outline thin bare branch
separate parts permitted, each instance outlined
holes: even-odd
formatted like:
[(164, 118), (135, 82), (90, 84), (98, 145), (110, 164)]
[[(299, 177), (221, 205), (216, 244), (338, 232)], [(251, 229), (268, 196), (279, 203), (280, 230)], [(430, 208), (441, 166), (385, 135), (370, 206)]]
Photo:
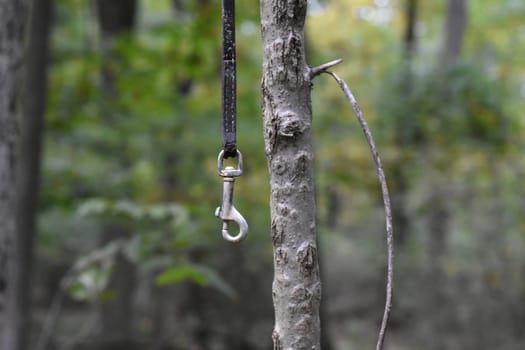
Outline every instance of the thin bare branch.
[(343, 59), (339, 58), (339, 59), (334, 60), (315, 67), (310, 68), (310, 78), (312, 79), (316, 76), (322, 73), (328, 71), (326, 70), (334, 66), (343, 62)]
[(332, 76), (336, 81), (344, 93), (351, 105), (362, 128), (370, 148), (376, 166), (378, 179), (380, 183), (385, 211), (387, 249), (387, 274), (386, 297), (384, 312), (376, 346), (376, 350), (382, 350), (392, 304), (393, 282), (393, 267), (394, 251), (393, 232), (392, 217), (389, 193), (381, 160), (371, 132), (359, 106), (351, 91), (346, 83), (334, 73), (325, 69), (322, 71)]

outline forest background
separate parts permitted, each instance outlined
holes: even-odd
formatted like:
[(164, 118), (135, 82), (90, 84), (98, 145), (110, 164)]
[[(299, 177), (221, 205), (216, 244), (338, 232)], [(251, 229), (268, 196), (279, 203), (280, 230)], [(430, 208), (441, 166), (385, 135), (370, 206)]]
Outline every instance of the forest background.
[[(47, 101), (32, 288), (30, 349), (270, 349), (273, 314), (271, 299), (272, 259), (268, 202), (268, 174), (264, 153), (260, 105), (261, 50), (258, 3), (237, 1), (239, 147), (245, 156), (245, 175), (236, 183), (235, 202), (250, 224), (249, 238), (238, 247), (221, 240), (221, 222), (212, 215), (221, 198), (222, 179), (217, 176), (216, 157), (220, 149), (220, 2), (207, 0), (130, 0), (108, 1), (55, 0), (50, 23)], [(397, 251), (394, 307), (386, 349), (482, 349), (519, 350), (525, 343), (525, 204), (523, 142), (525, 83), (525, 2), (517, 0), (425, 1), (409, 0), (311, 0), (306, 27), (308, 62), (313, 66), (341, 57), (345, 61), (333, 69), (349, 82), (378, 141), (393, 199)], [(373, 348), (384, 301), (385, 256), (382, 207), (374, 167), (361, 132), (336, 85), (322, 76), (313, 87), (314, 135), (320, 254), (323, 284), (323, 350)]]

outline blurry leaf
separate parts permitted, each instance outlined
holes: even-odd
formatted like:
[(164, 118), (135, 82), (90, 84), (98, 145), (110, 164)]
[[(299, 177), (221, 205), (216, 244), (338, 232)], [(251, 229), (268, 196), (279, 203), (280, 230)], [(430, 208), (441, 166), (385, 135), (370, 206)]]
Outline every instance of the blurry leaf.
[(208, 284), (206, 276), (200, 271), (196, 267), (189, 265), (177, 265), (169, 268), (160, 274), (156, 278), (156, 283), (161, 286), (172, 284), (180, 282), (187, 280), (191, 280), (199, 285), (204, 286)]
[(152, 219), (161, 220), (159, 219), (164, 219), (167, 215), (168, 213), (166, 208), (165, 207), (157, 206), (153, 206), (149, 211), (149, 215)]
[(78, 282), (73, 282), (67, 286), (67, 291), (70, 297), (71, 297), (76, 300), (81, 301), (88, 299), (88, 293), (86, 293), (86, 289)]
[(95, 198), (84, 202), (83, 204), (78, 207), (77, 212), (80, 216), (98, 215), (105, 212), (107, 209), (107, 202), (104, 200), (99, 198)]
[(104, 301), (109, 300), (115, 297), (116, 293), (116, 290), (114, 289), (105, 289), (105, 290), (101, 292), (98, 296), (98, 298), (100, 301)]
[(208, 267), (201, 265), (191, 265), (178, 265), (169, 268), (156, 277), (156, 283), (159, 285), (167, 285), (180, 282), (186, 280), (190, 280), (201, 286), (210, 286), (230, 298), (235, 299), (237, 298), (237, 294), (233, 288), (214, 270)]
[(157, 221), (172, 220), (176, 222), (180, 219), (186, 219), (185, 209), (179, 205), (171, 203), (163, 203), (151, 205), (146, 204), (142, 204), (126, 199), (114, 201), (97, 198), (85, 200), (78, 206), (77, 213), (82, 216), (96, 215), (101, 216), (103, 215), (111, 217), (122, 217), (136, 221), (146, 220)]
[(112, 269), (112, 264), (107, 265), (93, 266), (78, 272), (73, 276), (69, 276), (69, 281), (66, 286), (66, 289), (72, 298), (79, 301), (93, 301), (100, 298), (102, 293), (108, 284)]
[(117, 215), (122, 215), (129, 218), (137, 220), (143, 217), (144, 210), (131, 201), (125, 200), (122, 200), (115, 202), (111, 208), (113, 213)]
[(76, 261), (71, 270), (64, 278), (63, 284), (65, 289), (69, 292), (70, 296), (75, 299), (81, 301), (93, 301), (99, 298), (101, 293), (105, 290), (109, 281), (113, 268), (116, 254), (119, 252), (123, 245), (124, 241), (119, 240), (115, 240), (102, 247), (95, 250), (86, 255), (81, 257)]

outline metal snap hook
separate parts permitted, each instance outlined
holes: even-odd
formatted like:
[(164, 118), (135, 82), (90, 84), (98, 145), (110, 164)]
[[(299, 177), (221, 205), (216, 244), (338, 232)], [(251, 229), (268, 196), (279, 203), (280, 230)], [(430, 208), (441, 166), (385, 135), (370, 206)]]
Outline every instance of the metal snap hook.
[[(248, 226), (247, 222), (242, 215), (238, 212), (234, 206), (231, 206), (230, 214), (226, 217), (222, 212), (221, 207), (217, 207), (215, 214), (217, 217), (223, 220), (222, 235), (224, 239), (228, 241), (233, 243), (237, 243), (243, 240), (247, 236), (248, 230)], [(236, 222), (239, 227), (239, 233), (233, 237), (229, 232), (228, 226), (231, 222)]]
[[(236, 209), (233, 205), (233, 196), (235, 177), (242, 175), (242, 154), (237, 150), (238, 165), (238, 169), (231, 166), (227, 166), (223, 168), (223, 159), (224, 151), (220, 151), (218, 158), (218, 165), (219, 175), (223, 177), (223, 194), (222, 205), (216, 209), (215, 216), (223, 220), (222, 235), (224, 239), (230, 242), (237, 243), (243, 240), (247, 236), (248, 230), (248, 226), (247, 222), (241, 214)], [(230, 235), (228, 227), (230, 222), (236, 222), (239, 227), (239, 233), (234, 236)]]

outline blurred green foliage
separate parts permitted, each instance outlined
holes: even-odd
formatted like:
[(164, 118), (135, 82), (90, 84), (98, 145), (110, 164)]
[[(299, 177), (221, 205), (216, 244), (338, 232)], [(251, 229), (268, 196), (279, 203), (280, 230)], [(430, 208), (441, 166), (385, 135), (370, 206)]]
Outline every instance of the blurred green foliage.
[[(131, 259), (142, 267), (160, 269), (156, 282), (161, 285), (190, 280), (202, 286), (211, 286), (233, 299), (238, 293), (213, 265), (225, 244), (220, 235), (221, 223), (212, 215), (221, 198), (222, 184), (216, 173), (216, 156), (220, 149), (220, 2), (185, 1), (186, 11), (182, 16), (173, 14), (170, 1), (142, 0), (135, 32), (117, 40), (115, 56), (106, 61), (101, 56), (101, 42), (90, 2), (75, 0), (58, 0), (55, 28), (53, 35), (38, 248), (41, 259), (64, 259), (71, 263), (82, 255), (68, 281), (69, 292), (77, 299), (88, 300), (103, 292), (115, 253), (126, 249)], [(511, 280), (525, 264), (523, 205), (523, 102), (525, 91), (525, 5), (520, 1), (470, 1), (468, 29), (461, 61), (451, 69), (438, 70), (445, 8), (443, 2), (420, 1), (418, 28), (418, 52), (411, 65), (411, 89), (406, 88), (407, 67), (403, 59), (403, 1), (332, 0), (310, 3), (311, 13), (306, 24), (308, 62), (313, 66), (341, 57), (345, 61), (333, 69), (348, 81), (376, 135), (388, 175), (400, 166), (411, 184), (406, 206), (416, 226), (410, 249), (403, 252), (407, 264), (421, 264), (425, 256), (425, 232), (422, 221), (432, 206), (428, 195), (438, 178), (447, 180), (453, 214), (447, 270), (450, 276), (485, 276), (492, 285), (525, 290), (523, 279)], [(382, 240), (378, 206), (379, 191), (369, 150), (349, 107), (335, 84), (326, 77), (318, 77), (313, 88), (314, 128), (321, 245), (351, 239), (353, 249), (364, 247), (378, 277), (382, 274)], [(255, 3), (237, 2), (238, 78), (238, 142), (245, 159), (245, 175), (236, 182), (235, 204), (251, 224), (249, 238), (241, 247), (249, 257), (246, 269), (255, 274), (271, 266), (271, 247), (269, 235), (268, 176), (264, 151), (259, 97), (261, 62), (258, 9)], [(114, 220), (129, 227), (134, 235), (119, 247), (98, 244), (102, 224)], [(115, 76), (118, 97), (109, 101), (100, 90), (100, 70), (105, 63)], [(498, 248), (481, 244), (498, 231), (491, 219), (502, 217), (504, 229)], [(337, 223), (331, 222), (334, 191), (341, 200)], [(191, 260), (189, 252), (200, 248), (209, 255), (198, 263)], [(496, 262), (483, 268), (483, 252), (490, 248), (500, 252), (489, 254)], [(400, 148), (399, 135), (409, 137), (411, 144)], [(348, 238), (347, 231), (363, 233)], [(333, 258), (328, 251), (326, 265)]]

